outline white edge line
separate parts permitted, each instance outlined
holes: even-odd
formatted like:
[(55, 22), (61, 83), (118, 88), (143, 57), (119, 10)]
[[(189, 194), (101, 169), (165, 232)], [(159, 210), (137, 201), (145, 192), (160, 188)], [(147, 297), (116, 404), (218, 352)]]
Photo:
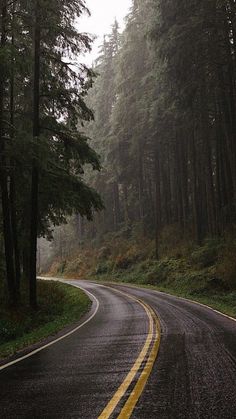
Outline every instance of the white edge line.
[[(112, 283), (110, 284), (123, 286), (129, 288), (140, 289), (144, 290), (153, 291), (158, 294), (161, 294), (176, 298), (178, 299), (198, 305), (208, 309), (222, 316), (235, 322), (236, 322), (236, 318), (234, 318), (211, 307), (205, 304), (201, 303), (197, 301), (182, 297), (162, 291), (150, 288), (145, 288), (141, 286), (139, 287), (136, 285), (123, 283), (121, 282), (110, 282)], [(102, 287), (111, 288), (109, 285), (100, 284), (95, 281), (89, 281), (97, 285)]]
[[(182, 297), (176, 297), (187, 302), (190, 302), (195, 304), (206, 308), (216, 313), (233, 321), (236, 322), (236, 319), (230, 316), (215, 309), (203, 303)], [(175, 295), (167, 294), (169, 296), (173, 296)], [(156, 292), (158, 293), (157, 289)], [(159, 292), (161, 293), (160, 290)]]
[(89, 295), (95, 300), (96, 304), (96, 308), (94, 313), (84, 322), (71, 331), (62, 336), (35, 350), (19, 358), (1, 366), (0, 367), (0, 371), (5, 369), (36, 354), (41, 351), (53, 345), (69, 336), (73, 334), (93, 319), (93, 317), (97, 314), (100, 304), (98, 300), (93, 294), (82, 287), (77, 285), (75, 285), (69, 284), (75, 287), (80, 289)]
[(167, 293), (164, 291), (160, 291), (155, 289), (149, 288), (139, 287), (131, 284), (119, 283), (112, 283), (115, 285), (120, 285), (129, 288), (127, 287), (138, 289), (153, 291), (158, 294), (161, 294), (176, 298), (187, 302), (190, 302), (208, 309), (216, 313), (233, 321), (236, 322), (236, 318), (234, 318), (213, 308), (207, 305), (194, 300), (189, 299), (172, 294)]

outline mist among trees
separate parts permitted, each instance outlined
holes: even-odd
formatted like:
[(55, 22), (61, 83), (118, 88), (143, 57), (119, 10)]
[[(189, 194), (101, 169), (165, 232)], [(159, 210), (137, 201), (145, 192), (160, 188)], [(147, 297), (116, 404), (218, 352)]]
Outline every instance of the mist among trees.
[(50, 253), (53, 258), (68, 257), (65, 247), (72, 243), (71, 254), (83, 245), (96, 242), (99, 246), (108, 234), (115, 234), (128, 239), (136, 231), (140, 240), (148, 238), (155, 243), (155, 258), (159, 260), (163, 232), (167, 229), (201, 246), (206, 238), (221, 238), (227, 230), (234, 231), (236, 195), (236, 4), (234, 0), (134, 0), (123, 33), (116, 21), (104, 39), (99, 56), (91, 69), (79, 64), (81, 53), (90, 49), (91, 41), (88, 35), (79, 33), (76, 28), (77, 17), (88, 12), (84, 1), (54, 1), (40, 0), (32, 2), (1, 0), (0, 94), (1, 218), (1, 276), (6, 277), (10, 301), (17, 301), (21, 276), (29, 280), (31, 306), (36, 307), (36, 237), (50, 238), (55, 226), (67, 221), (69, 234), (63, 250), (60, 229), (55, 231)]
[(222, 235), (226, 228), (235, 223), (236, 176), (235, 77), (235, 40), (236, 6), (234, 1), (140, 1), (136, 0), (127, 19), (125, 32), (120, 33), (117, 22), (112, 26), (111, 33), (106, 36), (94, 69), (98, 76), (94, 87), (89, 93), (88, 104), (95, 112), (95, 122), (89, 124), (87, 131), (93, 142), (93, 146), (101, 157), (103, 170), (98, 174), (89, 176), (90, 181), (103, 197), (105, 204), (104, 216), (97, 215), (95, 224), (87, 226), (85, 233), (90, 238), (121, 229), (130, 230), (137, 223), (143, 234), (156, 238), (156, 253), (158, 258), (159, 236), (164, 227), (177, 224), (183, 235), (191, 235), (199, 245), (206, 237)]

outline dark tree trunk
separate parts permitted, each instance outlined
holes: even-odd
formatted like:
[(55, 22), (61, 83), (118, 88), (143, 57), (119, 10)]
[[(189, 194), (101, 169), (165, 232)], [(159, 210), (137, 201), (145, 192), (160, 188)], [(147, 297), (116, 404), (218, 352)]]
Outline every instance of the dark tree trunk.
[(17, 218), (16, 209), (16, 199), (15, 184), (15, 180), (13, 176), (11, 177), (10, 186), (10, 192), (11, 214), (12, 230), (13, 240), (14, 256), (15, 270), (15, 282), (17, 295), (19, 296), (20, 292), (21, 273), (20, 258), (19, 246), (18, 237)]
[[(37, 247), (38, 225), (38, 214), (39, 210), (38, 205), (39, 176), (38, 163), (34, 158), (32, 170), (31, 191), (31, 208), (30, 241), (30, 268), (29, 277), (30, 284), (29, 288), (30, 292), (30, 305), (33, 310), (37, 309)], [(39, 117), (40, 91), (40, 35), (39, 12), (39, 6), (38, 1), (36, 1), (35, 12), (35, 20), (34, 43), (34, 73), (33, 96), (33, 136), (36, 148), (37, 148), (37, 140), (40, 134)]]
[(156, 151), (155, 156), (155, 242), (156, 258), (158, 261), (160, 254), (159, 256), (160, 251), (159, 246), (160, 248), (160, 237), (161, 217), (161, 199), (160, 178), (160, 167), (159, 156), (158, 151)]
[[(12, 158), (11, 164), (12, 168), (12, 173), (10, 181), (10, 198), (11, 214), (12, 232), (14, 253), (15, 271), (15, 278), (16, 292), (19, 297), (20, 291), (20, 281), (21, 277), (20, 258), (18, 240), (17, 216), (16, 211), (16, 196), (15, 181), (14, 168), (15, 164)], [(10, 114), (11, 136), (11, 140), (14, 141), (14, 132), (15, 130), (14, 123), (15, 103), (14, 105), (15, 85), (15, 81), (14, 66), (15, 64), (14, 59), (12, 56), (11, 65), (11, 70), (10, 93)], [(12, 48), (14, 48), (15, 41), (14, 28), (15, 1), (13, 1), (12, 8), (13, 15), (12, 22)]]
[[(196, 241), (199, 245), (202, 243), (202, 228), (200, 211), (200, 207), (199, 198), (200, 200), (199, 191), (199, 178), (197, 170), (196, 153), (195, 140), (195, 136), (194, 127), (193, 129), (193, 133), (192, 138), (190, 144), (190, 149), (191, 169), (191, 173), (192, 195), (192, 201), (193, 215), (194, 229), (194, 233)], [(194, 121), (194, 117), (193, 115), (193, 119)]]
[(115, 182), (113, 184), (113, 198), (114, 216), (114, 229), (117, 230), (120, 222), (120, 206), (119, 189), (118, 184), (119, 183)]
[(125, 225), (127, 229), (129, 225), (129, 216), (128, 199), (128, 195), (127, 184), (125, 184), (123, 185), (124, 201), (124, 215)]
[(141, 221), (142, 225), (143, 234), (145, 234), (144, 215), (144, 188), (143, 169), (143, 152), (142, 145), (143, 144), (139, 143), (138, 157), (139, 163), (138, 178), (138, 182), (139, 202), (139, 220)]
[[(6, 269), (7, 281), (10, 304), (15, 305), (17, 300), (16, 295), (14, 263), (12, 234), (10, 200), (9, 201), (8, 181), (9, 177), (7, 171), (7, 165), (5, 153), (5, 143), (4, 114), (4, 96), (5, 74), (5, 62), (2, 69), (0, 67), (0, 161), (0, 174), (1, 196), (2, 204), (3, 226), (3, 230), (5, 251)], [(7, 2), (3, 0), (1, 11), (1, 27), (2, 31), (1, 36), (1, 48), (5, 47), (7, 39), (6, 29), (7, 9)]]

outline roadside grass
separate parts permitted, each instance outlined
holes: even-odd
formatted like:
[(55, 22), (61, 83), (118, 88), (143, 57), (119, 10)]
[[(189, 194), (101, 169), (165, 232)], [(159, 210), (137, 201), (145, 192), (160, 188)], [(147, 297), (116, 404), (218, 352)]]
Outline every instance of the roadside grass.
[(51, 275), (60, 275), (67, 278), (86, 278), (98, 281), (118, 282), (151, 288), (200, 302), (236, 318), (236, 231), (235, 226), (222, 237), (209, 237), (199, 246), (194, 243), (190, 237), (185, 239), (175, 226), (171, 226), (163, 230), (161, 240), (159, 261), (155, 259), (155, 242), (141, 236), (126, 238), (119, 233), (107, 235), (102, 243), (81, 248), (76, 255), (66, 260), (53, 261)]
[(1, 303), (0, 312), (0, 360), (13, 355), (18, 351), (24, 348), (55, 334), (65, 327), (78, 321), (88, 310), (91, 305), (89, 298), (79, 289), (69, 285), (53, 281), (38, 281), (38, 294), (39, 310), (33, 314), (27, 304), (27, 292), (23, 289), (21, 303), (18, 308), (13, 311), (8, 309), (3, 300), (3, 293), (0, 293), (0, 299)]
[(209, 268), (195, 269), (187, 264), (185, 260), (166, 259), (161, 261), (148, 261), (131, 267), (127, 270), (120, 270), (104, 274), (90, 275), (89, 279), (98, 281), (119, 283), (127, 285), (152, 289), (205, 304), (223, 313), (236, 318), (236, 290), (230, 289), (220, 280), (215, 277), (215, 268)]
[(150, 289), (169, 294), (175, 296), (187, 299), (192, 301), (201, 303), (206, 305), (218, 311), (231, 317), (236, 318), (236, 292), (224, 293), (201, 294), (194, 291), (178, 288), (178, 289), (165, 286), (152, 285), (143, 283), (133, 282), (129, 282), (128, 276), (124, 278), (115, 276), (116, 277), (110, 277), (110, 281), (107, 277), (101, 276), (97, 277), (92, 277), (89, 279), (107, 284), (112, 283), (134, 287)]

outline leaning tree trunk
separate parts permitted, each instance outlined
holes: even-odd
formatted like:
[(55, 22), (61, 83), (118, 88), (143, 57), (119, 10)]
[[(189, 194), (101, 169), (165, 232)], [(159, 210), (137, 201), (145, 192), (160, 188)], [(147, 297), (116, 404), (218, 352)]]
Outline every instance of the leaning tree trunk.
[[(32, 166), (31, 195), (30, 240), (30, 268), (29, 275), (30, 305), (33, 310), (37, 310), (37, 247), (38, 225), (38, 200), (39, 178), (38, 164), (37, 159), (34, 158)], [(35, 13), (34, 48), (34, 72), (33, 95), (33, 138), (36, 143), (40, 133), (39, 118), (40, 90), (40, 35), (39, 12), (39, 4), (36, 0)]]

